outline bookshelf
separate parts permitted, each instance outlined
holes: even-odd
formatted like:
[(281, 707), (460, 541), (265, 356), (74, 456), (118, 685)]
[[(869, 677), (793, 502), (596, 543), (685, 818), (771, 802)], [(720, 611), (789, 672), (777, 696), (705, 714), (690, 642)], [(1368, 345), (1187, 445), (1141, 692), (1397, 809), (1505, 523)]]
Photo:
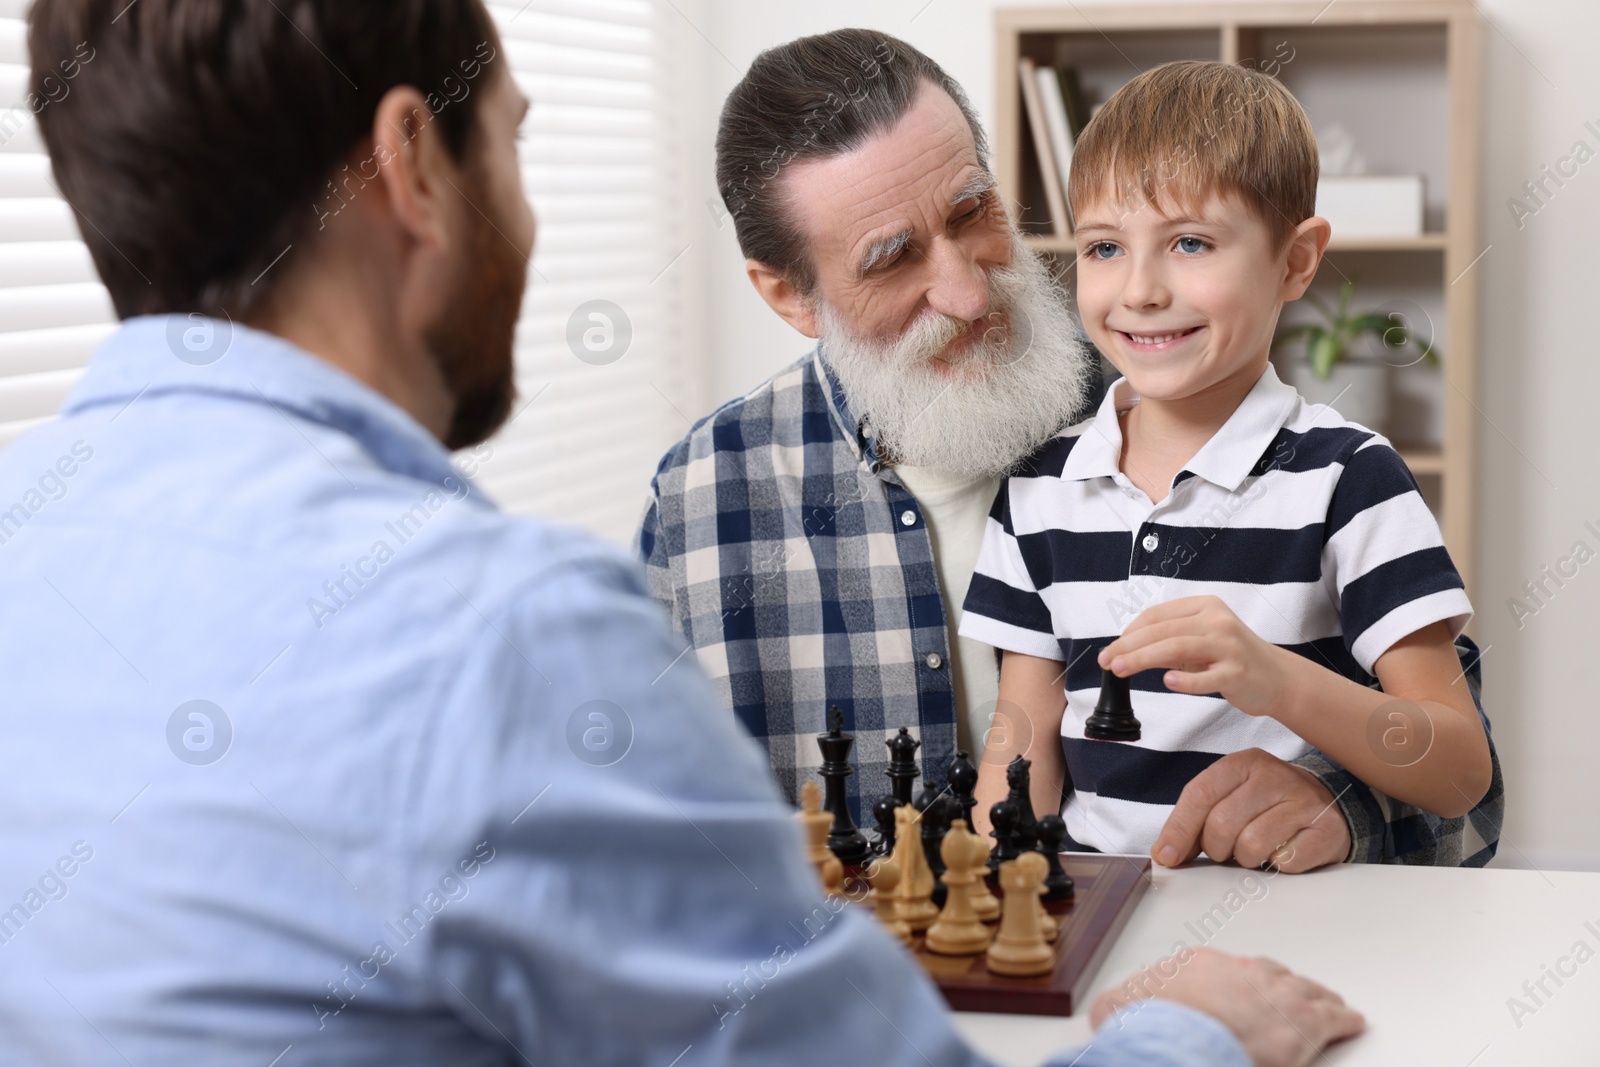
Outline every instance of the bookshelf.
[[(1423, 231), (1411, 237), (1341, 237), (1336, 229), (1311, 291), (1331, 303), (1346, 278), (1356, 281), (1354, 309), (1405, 307), (1408, 320), (1430, 336), (1441, 355), (1440, 366), (1393, 367), (1386, 371), (1390, 414), (1386, 425), (1375, 426), (1399, 447), (1439, 519), (1451, 554), (1473, 592), (1476, 438), (1483, 421), (1477, 397), (1479, 259), (1485, 250), (1479, 230), (1482, 109), (1482, 22), (1469, 0), (1258, 1), (1200, 5), (1152, 4), (1005, 8), (996, 11), (996, 111), (994, 150), (997, 179), (1031, 246), (1058, 259), (1070, 299), (1076, 250), (1072, 237), (1054, 232), (1018, 75), (1023, 62), (1074, 68), (1090, 106), (1102, 102), (1139, 72), (1176, 59), (1204, 59), (1248, 64), (1272, 71), (1304, 105), (1319, 136), (1334, 122), (1352, 132), (1373, 173), (1422, 174), (1424, 190)], [(1285, 306), (1280, 326), (1310, 320), (1314, 311), (1302, 300)], [(1274, 353), (1280, 367), (1303, 351), (1295, 344)]]

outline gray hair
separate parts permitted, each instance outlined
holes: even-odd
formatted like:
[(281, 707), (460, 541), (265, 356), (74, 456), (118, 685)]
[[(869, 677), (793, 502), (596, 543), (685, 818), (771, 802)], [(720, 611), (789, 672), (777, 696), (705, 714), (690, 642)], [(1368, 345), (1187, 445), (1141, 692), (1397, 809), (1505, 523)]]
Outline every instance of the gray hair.
[(716, 144), (716, 181), (745, 256), (767, 265), (808, 295), (815, 289), (815, 272), (803, 236), (789, 217), (778, 184), (785, 169), (794, 162), (843, 155), (896, 124), (912, 107), (923, 84), (931, 84), (947, 93), (959, 107), (971, 128), (980, 163), (988, 167), (988, 143), (964, 91), (933, 59), (903, 41), (879, 31), (851, 28), (802, 38), (762, 52), (726, 100), (720, 118)]

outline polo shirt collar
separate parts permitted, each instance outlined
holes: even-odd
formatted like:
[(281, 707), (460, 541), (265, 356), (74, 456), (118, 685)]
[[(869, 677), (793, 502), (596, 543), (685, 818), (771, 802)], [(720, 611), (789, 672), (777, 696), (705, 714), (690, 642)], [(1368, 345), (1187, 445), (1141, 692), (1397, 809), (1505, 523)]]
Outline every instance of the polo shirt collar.
[(72, 414), (99, 407), (116, 417), (124, 409), (163, 395), (184, 394), (211, 396), (217, 400), (264, 404), (351, 435), (384, 469), (438, 483), (447, 476), (459, 477), (444, 446), (406, 411), (362, 382), (278, 336), (234, 323), (197, 316), (140, 316), (126, 321), (97, 349), (85, 373), (67, 399), (62, 412)]
[[(1299, 398), (1295, 388), (1280, 381), (1270, 362), (1244, 399), (1220, 429), (1185, 466), (1177, 480), (1190, 473), (1231, 492), (1239, 488), (1292, 415)], [(1061, 477), (1066, 480), (1085, 480), (1098, 477), (1114, 477), (1119, 471), (1123, 441), (1117, 412), (1138, 400), (1126, 378), (1118, 378), (1107, 391), (1092, 423), (1084, 428), (1064, 463)]]
[(830, 413), (840, 434), (850, 445), (859, 459), (863, 460), (875, 475), (885, 466), (878, 452), (876, 437), (867, 435), (868, 425), (865, 419), (852, 414), (847, 394), (827, 361), (823, 356), (820, 343), (813, 358)]

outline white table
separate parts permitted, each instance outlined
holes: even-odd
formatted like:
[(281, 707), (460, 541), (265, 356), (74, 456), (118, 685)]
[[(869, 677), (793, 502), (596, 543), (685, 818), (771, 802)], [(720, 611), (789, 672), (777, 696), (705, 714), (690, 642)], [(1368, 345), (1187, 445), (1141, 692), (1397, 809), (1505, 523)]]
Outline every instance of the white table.
[[(1335, 990), (1367, 1017), (1367, 1033), (1330, 1051), (1318, 1064), (1468, 1067), (1546, 1067), (1600, 1064), (1600, 874), (1343, 865), (1304, 875), (1275, 875), (1203, 863), (1177, 871), (1156, 868), (1153, 882), (1095, 978), (1092, 995), (1119, 984), (1138, 968), (1172, 953), (1178, 940), (1239, 954), (1269, 956)], [(957, 1013), (957, 1026), (975, 1048), (1006, 1067), (1031, 1067), (1090, 1036), (1085, 1010), (1071, 1018)], [(1515, 1019), (1507, 1001), (1514, 996), (1535, 1011)], [(1523, 982), (1532, 982), (1541, 1006), (1526, 995)], [(1588, 946), (1582, 964), (1574, 954), (1580, 942)], [(1558, 966), (1571, 977), (1551, 978)], [(1548, 998), (1537, 990), (1543, 976)]]

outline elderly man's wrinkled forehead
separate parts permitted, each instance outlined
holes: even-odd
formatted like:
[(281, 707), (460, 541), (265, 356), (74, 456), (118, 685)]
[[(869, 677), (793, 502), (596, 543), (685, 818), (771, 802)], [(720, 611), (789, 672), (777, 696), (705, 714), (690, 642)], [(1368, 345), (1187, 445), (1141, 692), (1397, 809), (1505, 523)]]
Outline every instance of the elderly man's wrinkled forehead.
[(844, 268), (857, 275), (885, 252), (885, 246), (903, 242), (915, 234), (942, 232), (952, 207), (992, 189), (995, 181), (979, 157), (971, 127), (958, 105), (945, 91), (925, 82), (913, 105), (897, 123), (848, 153), (794, 163), (785, 173), (783, 194), (792, 218), (811, 249), (813, 263), (820, 273)]

